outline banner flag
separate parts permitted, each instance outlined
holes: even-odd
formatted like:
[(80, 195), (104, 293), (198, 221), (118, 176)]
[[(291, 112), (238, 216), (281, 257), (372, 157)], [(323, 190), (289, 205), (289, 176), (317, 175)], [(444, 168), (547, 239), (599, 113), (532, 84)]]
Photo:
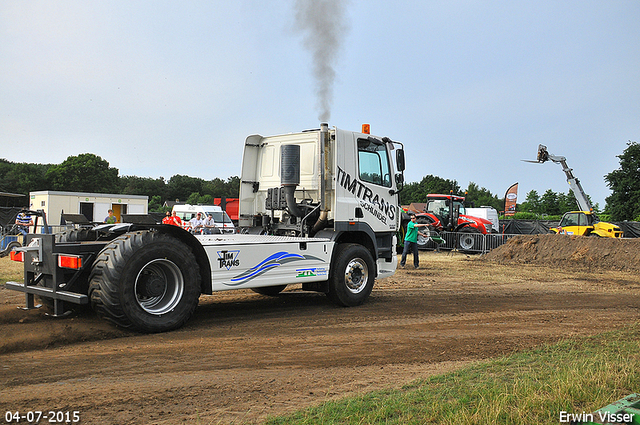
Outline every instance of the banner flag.
[(505, 195), (505, 207), (504, 212), (505, 216), (511, 216), (515, 215), (516, 210), (517, 198), (518, 184), (517, 182), (511, 186), (507, 191)]

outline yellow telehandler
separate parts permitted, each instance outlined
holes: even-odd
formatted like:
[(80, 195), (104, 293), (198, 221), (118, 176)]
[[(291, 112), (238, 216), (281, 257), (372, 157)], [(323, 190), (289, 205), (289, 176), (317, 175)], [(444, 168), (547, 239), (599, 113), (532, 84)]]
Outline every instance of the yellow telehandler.
[(562, 234), (607, 237), (619, 238), (623, 236), (622, 230), (614, 224), (600, 221), (596, 214), (593, 212), (593, 208), (579, 181), (572, 173), (572, 169), (568, 167), (565, 157), (549, 154), (546, 146), (540, 144), (538, 150), (537, 161), (523, 160), (526, 162), (539, 163), (543, 163), (550, 160), (561, 165), (567, 178), (567, 181), (577, 201), (580, 211), (571, 211), (564, 214), (557, 228), (550, 229), (553, 233)]

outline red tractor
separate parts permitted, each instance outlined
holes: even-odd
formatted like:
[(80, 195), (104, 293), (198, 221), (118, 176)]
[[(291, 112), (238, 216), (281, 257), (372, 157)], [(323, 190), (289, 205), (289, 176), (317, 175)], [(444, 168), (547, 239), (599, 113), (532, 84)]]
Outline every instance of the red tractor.
[[(481, 235), (491, 234), (493, 230), (491, 221), (483, 218), (470, 216), (465, 214), (464, 197), (455, 195), (429, 194), (427, 197), (427, 203), (423, 213), (416, 214), (418, 223), (426, 223), (431, 224), (430, 230), (438, 232), (448, 232), (455, 233), (455, 242), (460, 250), (465, 251), (475, 251), (481, 248), (479, 245), (483, 239), (477, 236)], [(419, 248), (425, 248), (430, 239), (419, 236), (418, 241)]]

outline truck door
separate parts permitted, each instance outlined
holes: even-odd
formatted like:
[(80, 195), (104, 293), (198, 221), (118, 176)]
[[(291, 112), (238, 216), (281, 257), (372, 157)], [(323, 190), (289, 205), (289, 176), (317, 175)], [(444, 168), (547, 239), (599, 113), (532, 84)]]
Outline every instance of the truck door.
[(336, 220), (362, 222), (367, 223), (374, 232), (387, 232), (396, 230), (397, 206), (395, 200), (395, 195), (389, 194), (395, 187), (389, 152), (385, 143), (380, 140), (365, 134), (344, 132), (340, 135), (346, 139), (340, 145), (345, 149), (340, 149), (336, 159), (338, 167), (336, 176), (337, 212)]
[(90, 221), (94, 221), (94, 204), (91, 202), (80, 202), (79, 207), (79, 213), (83, 215)]

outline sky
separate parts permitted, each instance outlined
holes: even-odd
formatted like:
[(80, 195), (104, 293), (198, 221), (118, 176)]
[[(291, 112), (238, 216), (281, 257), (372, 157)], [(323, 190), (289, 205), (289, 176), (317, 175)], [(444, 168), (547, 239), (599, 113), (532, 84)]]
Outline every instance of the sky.
[(404, 143), (407, 159), (406, 182), (418, 182), (427, 174), (457, 181), (464, 190), (471, 181), (501, 198), (511, 184), (519, 182), (519, 203), (530, 190), (567, 193), (569, 187), (559, 164), (529, 164), (521, 159), (535, 159), (539, 143), (547, 146), (550, 153), (564, 156), (585, 190), (602, 209), (610, 193), (603, 176), (619, 167), (619, 158), (630, 141), (640, 141), (640, 4), (637, 0), (425, 1), (340, 0), (204, 1), (52, 1), (7, 0), (0, 3), (0, 157), (15, 162), (58, 164), (70, 156), (88, 152), (101, 156), (123, 175), (168, 179), (176, 173), (210, 180), (240, 175), (244, 139), (250, 134), (273, 135), (319, 127), (321, 120), (341, 129), (359, 131), (363, 123), (370, 123), (372, 134)]

